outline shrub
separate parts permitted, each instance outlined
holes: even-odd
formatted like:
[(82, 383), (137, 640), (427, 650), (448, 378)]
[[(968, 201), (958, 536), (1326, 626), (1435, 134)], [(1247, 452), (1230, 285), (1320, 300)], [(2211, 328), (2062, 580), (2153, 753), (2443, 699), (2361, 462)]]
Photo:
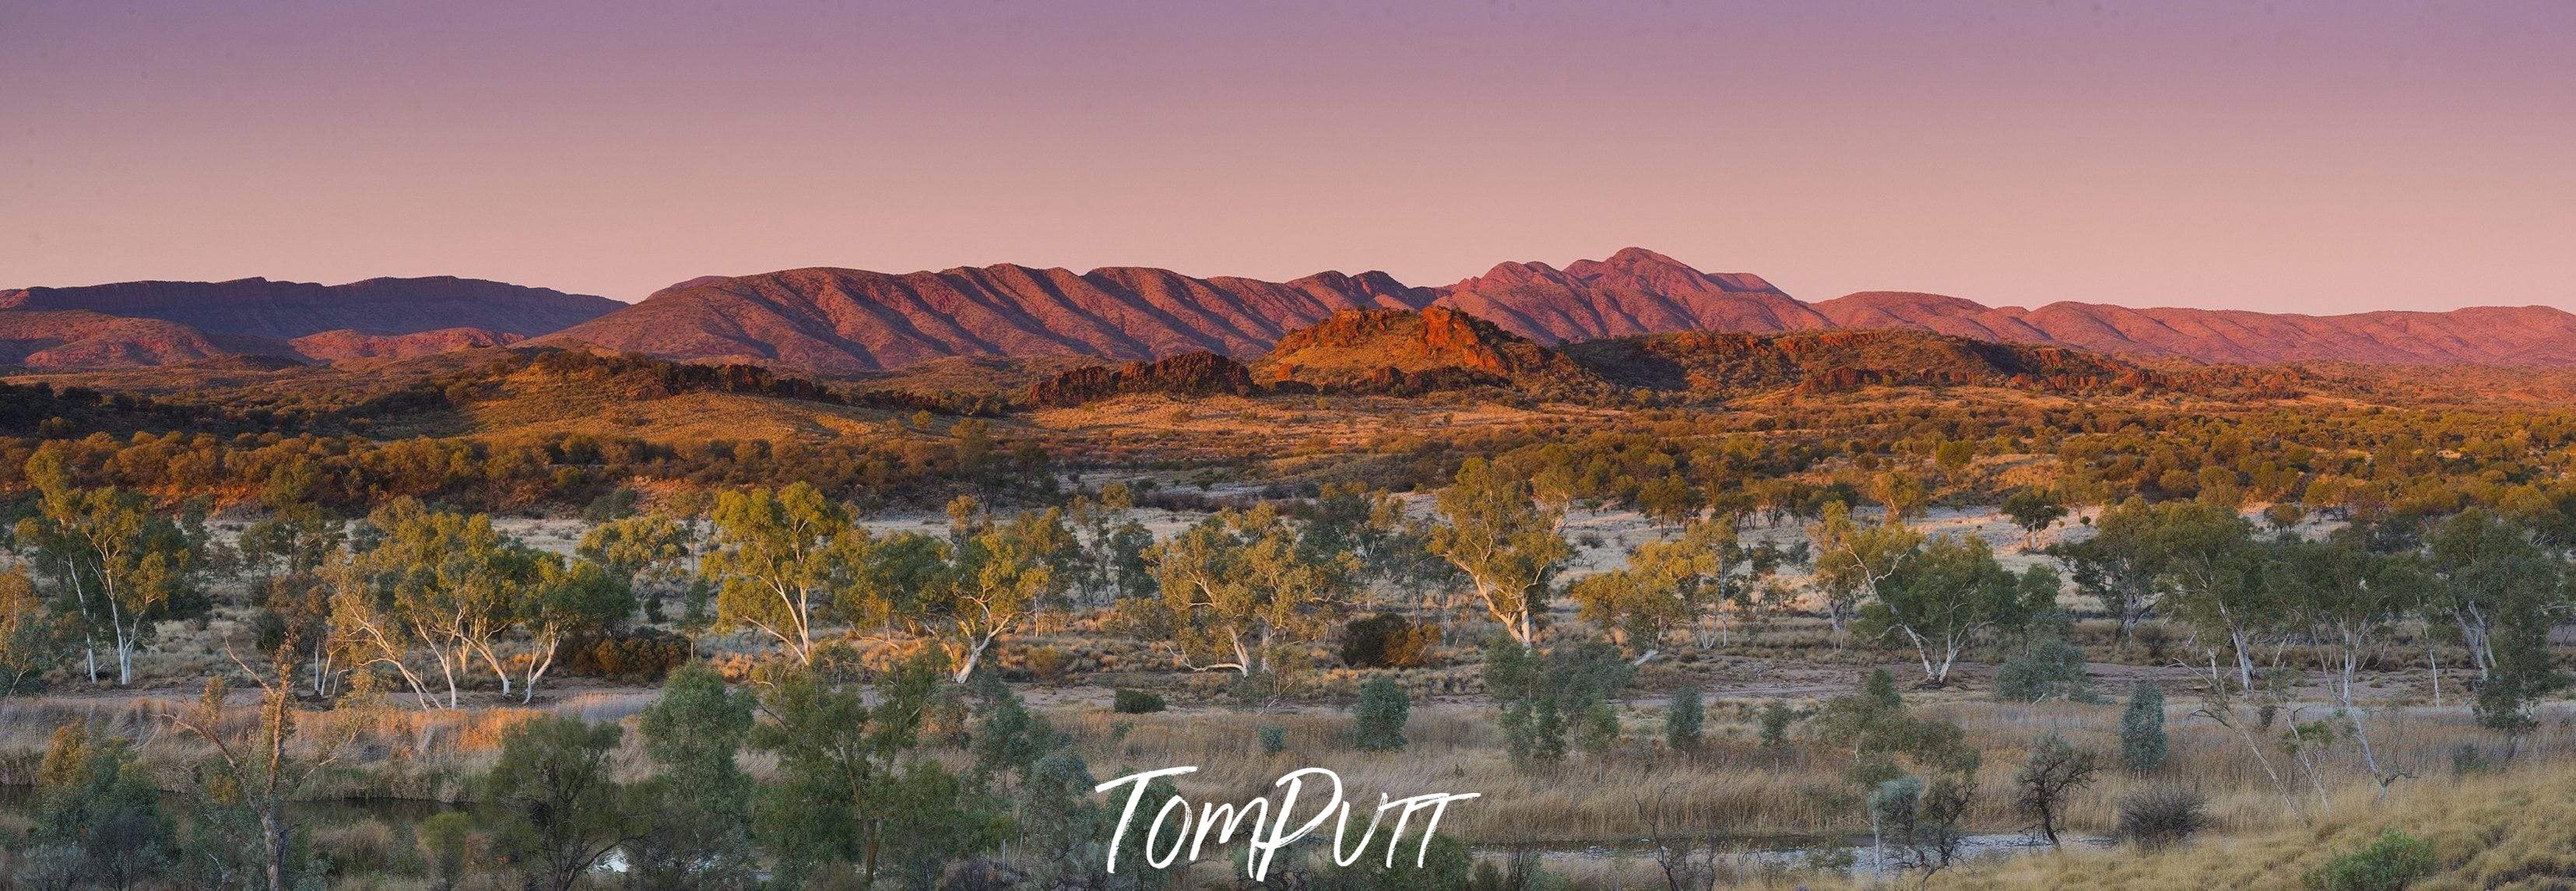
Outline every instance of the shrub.
[(1767, 749), (1785, 749), (1788, 743), (1787, 732), (1797, 717), (1794, 710), (1782, 702), (1775, 700), (1765, 704), (1758, 717), (1761, 745)]
[(1146, 691), (1121, 688), (1114, 691), (1112, 710), (1116, 713), (1127, 714), (1146, 714), (1164, 711), (1167, 705), (1163, 697)]
[(1676, 691), (1672, 696), (1665, 717), (1665, 734), (1667, 742), (1673, 749), (1681, 751), (1695, 751), (1701, 742), (1704, 714), (1701, 693), (1696, 687)]
[(1391, 668), (1422, 667), (1430, 664), (1433, 650), (1440, 641), (1440, 629), (1434, 625), (1414, 623), (1399, 615), (1380, 614), (1348, 623), (1340, 636), (1338, 655), (1344, 665), (1355, 668)]
[(2389, 829), (2359, 849), (2337, 856), (2305, 875), (2305, 886), (2320, 891), (2399, 891), (2417, 880), (2431, 876), (2440, 868), (2430, 844), (2394, 829)]
[(646, 627), (634, 631), (578, 635), (565, 640), (561, 648), (566, 661), (563, 669), (566, 674), (620, 680), (661, 681), (670, 671), (691, 659), (693, 647), (690, 638)]
[(1489, 691), (1501, 708), (1499, 722), (1509, 754), (1516, 765), (1562, 761), (1571, 746), (1596, 755), (1606, 751), (1617, 741), (1620, 731), (1615, 703), (1616, 695), (1631, 679), (1635, 670), (1612, 646), (1598, 641), (1557, 649), (1543, 655), (1506, 638), (1496, 640), (1487, 650), (1483, 674)]
[(2123, 796), (2118, 803), (2119, 816), (2116, 837), (2147, 849), (2157, 849), (2181, 842), (2208, 825), (2205, 798), (2195, 790), (2169, 786), (2136, 791)]
[(1362, 684), (1359, 701), (1354, 709), (1357, 748), (1366, 751), (1395, 751), (1403, 749), (1407, 743), (1401, 732), (1409, 717), (1410, 695), (1390, 677), (1376, 677)]
[(1285, 728), (1277, 725), (1266, 725), (1258, 728), (1258, 737), (1261, 748), (1265, 755), (1279, 755), (1286, 750)]
[(1061, 648), (1049, 646), (1037, 646), (1027, 650), (1024, 655), (1025, 665), (1032, 678), (1040, 682), (1052, 684), (1062, 681), (1072, 664), (1072, 656)]
[(2060, 640), (2049, 640), (2035, 645), (2025, 654), (2007, 659), (1995, 672), (1996, 698), (2007, 701), (2034, 702), (2056, 697), (2078, 702), (2098, 702), (2084, 669), (2085, 661), (2082, 650)]
[(2120, 755), (2123, 765), (2132, 772), (2144, 773), (2158, 769), (2167, 758), (2169, 746), (2165, 728), (2164, 698), (2160, 688), (2153, 683), (2141, 681), (2134, 686), (2120, 721)]

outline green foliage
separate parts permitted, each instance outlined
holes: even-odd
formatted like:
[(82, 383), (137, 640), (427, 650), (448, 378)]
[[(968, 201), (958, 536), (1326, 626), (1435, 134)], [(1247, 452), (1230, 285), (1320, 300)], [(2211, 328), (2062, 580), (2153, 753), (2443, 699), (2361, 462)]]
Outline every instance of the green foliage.
[(1789, 744), (1788, 731), (1799, 717), (1795, 710), (1782, 701), (1773, 700), (1765, 703), (1758, 715), (1759, 737), (1762, 748), (1773, 750), (1785, 750)]
[(646, 753), (660, 769), (658, 774), (630, 791), (641, 826), (625, 848), (630, 883), (647, 888), (749, 887), (754, 865), (748, 831), (753, 783), (736, 765), (736, 756), (753, 726), (754, 698), (748, 693), (730, 692), (714, 669), (694, 663), (672, 673), (660, 699), (642, 712), (637, 721)]
[(1667, 744), (1674, 750), (1688, 752), (1697, 750), (1702, 739), (1704, 711), (1701, 691), (1695, 687), (1687, 687), (1673, 692), (1666, 709), (1664, 733)]
[(179, 854), (175, 824), (160, 806), (160, 795), (123, 740), (92, 732), (84, 722), (58, 727), (40, 764), (34, 801), (35, 827), (28, 838), (29, 855), (13, 877), (14, 884), (30, 887), (75, 887), (92, 884), (120, 889), (150, 883), (168, 874)]
[(494, 854), (524, 876), (529, 886), (566, 891), (592, 870), (629, 832), (630, 823), (609, 758), (618, 746), (623, 729), (612, 723), (592, 724), (577, 718), (542, 716), (515, 724), (503, 732), (500, 755), (483, 781), (479, 802), (492, 833)]
[(2388, 829), (2361, 848), (2340, 854), (2302, 877), (2306, 887), (2320, 891), (2400, 891), (2416, 881), (2432, 875), (2441, 868), (2430, 843), (2395, 829)]
[(1867, 790), (1906, 774), (1897, 759), (1903, 758), (1922, 771), (1939, 775), (1972, 776), (1980, 764), (1980, 753), (1966, 741), (1964, 731), (1956, 723), (1910, 714), (1891, 676), (1885, 669), (1874, 669), (1860, 690), (1827, 700), (1814, 719), (1820, 738), (1851, 746), (1855, 759), (1847, 777)]
[(848, 508), (825, 498), (818, 489), (800, 482), (774, 492), (766, 487), (718, 494), (713, 509), (714, 548), (703, 560), (704, 573), (716, 582), (718, 622), (753, 629), (782, 645), (796, 662), (812, 664), (814, 626), (840, 612), (861, 619), (881, 597), (852, 583), (856, 567), (872, 543), (864, 529), (853, 524)]
[(1409, 668), (1429, 665), (1442, 636), (1437, 625), (1417, 623), (1397, 614), (1381, 613), (1346, 623), (1340, 637), (1337, 650), (1340, 661), (1351, 668)]
[(1529, 481), (1499, 470), (1480, 457), (1464, 461), (1451, 484), (1436, 495), (1435, 504), (1445, 522), (1431, 529), (1425, 550), (1452, 563), (1467, 577), (1485, 608), (1515, 642), (1527, 647), (1535, 644), (1550, 596), (1550, 582), (1560, 565), (1574, 554), (1558, 529), (1562, 508), (1538, 506)]
[(1824, 504), (1820, 519), (1806, 529), (1814, 548), (1815, 581), (1824, 597), (1827, 614), (1837, 633), (1843, 630), (1858, 604), (1878, 598), (1885, 582), (1908, 562), (1923, 538), (1901, 523), (1866, 524), (1853, 517), (1847, 504), (1837, 501)]
[(1269, 756), (1275, 756), (1283, 753), (1287, 750), (1286, 728), (1275, 725), (1264, 725), (1257, 729), (1257, 736), (1262, 754)]
[(2147, 773), (2158, 769), (2167, 758), (2169, 746), (2165, 725), (2164, 696), (2160, 687), (2151, 682), (2139, 681), (2134, 686), (2120, 718), (2120, 757), (2124, 767), (2134, 773)]
[[(900, 771), (897, 764), (917, 743), (927, 715), (934, 708), (946, 662), (934, 649), (875, 679), (876, 704), (870, 705), (868, 687), (829, 683), (812, 670), (795, 665), (778, 673), (761, 700), (766, 720), (751, 728), (750, 746), (777, 758), (776, 781), (764, 787), (752, 802), (753, 838), (772, 855), (778, 875), (797, 882), (828, 868), (904, 860), (916, 865), (935, 854), (963, 856), (998, 842), (964, 796), (966, 789), (935, 762), (915, 762)], [(903, 833), (888, 834), (887, 820), (906, 819)]]
[(1595, 641), (1541, 653), (1504, 638), (1487, 648), (1484, 670), (1485, 684), (1502, 709), (1500, 721), (1508, 751), (1516, 764), (1560, 762), (1572, 748), (1595, 754), (1607, 751), (1620, 734), (1614, 698), (1633, 676), (1633, 669), (1611, 645)]
[[(1899, 635), (1916, 649), (1928, 682), (1944, 683), (1952, 666), (1981, 630), (2002, 626), (2014, 631), (2054, 605), (2054, 584), (2024, 584), (2023, 577), (2003, 570), (1982, 537), (1945, 535), (1930, 539), (1900, 559), (1875, 585), (1876, 599), (1862, 611), (1861, 633)], [(2053, 583), (2053, 572), (2044, 579)]]
[(1361, 685), (1359, 700), (1353, 709), (1355, 738), (1355, 746), (1362, 751), (1399, 751), (1405, 747), (1406, 741), (1402, 731), (1407, 721), (1411, 704), (1408, 692), (1392, 678), (1379, 675)]
[(44, 673), (53, 669), (68, 648), (62, 629), (43, 601), (24, 567), (16, 566), (0, 571), (0, 697), (42, 690)]
[(475, 853), (475, 838), (471, 819), (462, 811), (442, 811), (423, 820), (417, 832), (417, 841), (425, 857), (434, 886), (442, 891), (451, 891), (462, 883), (467, 873), (468, 863)]
[(2006, 497), (2001, 506), (2001, 511), (2026, 532), (2026, 545), (2035, 546), (2037, 534), (2065, 517), (2069, 511), (2060, 498), (2053, 492), (2045, 488), (2031, 487), (2018, 490)]
[(1247, 511), (1223, 510), (1147, 551), (1146, 558), (1154, 567), (1164, 613), (1161, 624), (1184, 657), (1212, 668), (1227, 668), (1247, 677), (1267, 669), (1275, 648), (1284, 642), (1308, 640), (1320, 635), (1329, 617), (1353, 591), (1353, 580), (1361, 568), (1358, 558), (1346, 552), (1317, 553), (1297, 523), (1267, 503)]
[(1121, 714), (1145, 714), (1161, 712), (1168, 706), (1163, 697), (1147, 691), (1119, 688), (1114, 691), (1113, 696), (1112, 711)]
[(2085, 655), (2081, 649), (2061, 640), (2050, 639), (2037, 644), (2026, 653), (2009, 658), (1995, 670), (1995, 697), (2002, 701), (2031, 702), (2056, 699), (2087, 703), (2100, 701), (2085, 670)]
[[(952, 798), (955, 827), (946, 831), (952, 840), (933, 847), (968, 852), (987, 842), (976, 833), (997, 833), (994, 838), (1008, 838), (1018, 863), (1026, 869), (1019, 882), (1034, 887), (1156, 888), (1170, 882), (1169, 872), (1133, 868), (1114, 876), (1106, 872), (1107, 842), (1118, 814), (1118, 804), (1093, 794), (1096, 780), (1069, 737), (1023, 705), (1007, 685), (986, 675), (976, 683), (981, 715), (968, 747), (976, 759), (967, 780), (972, 791)], [(1122, 839), (1121, 862), (1133, 863), (1142, 857), (1143, 841), (1132, 832)], [(1158, 787), (1168, 798), (1170, 788)]]

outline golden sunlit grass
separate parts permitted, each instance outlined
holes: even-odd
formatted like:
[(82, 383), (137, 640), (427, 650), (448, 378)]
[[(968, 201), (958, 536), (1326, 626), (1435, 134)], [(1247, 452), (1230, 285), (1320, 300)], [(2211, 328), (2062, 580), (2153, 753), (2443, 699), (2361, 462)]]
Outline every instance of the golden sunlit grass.
[(2237, 838), (2213, 838), (2164, 852), (2073, 850), (1964, 871), (1935, 885), (1963, 888), (2075, 887), (2117, 889), (2221, 888), (2291, 888), (2301, 886), (2302, 875), (2335, 856), (2359, 848), (2388, 828), (2430, 842), (2442, 871), (2411, 887), (2416, 889), (2561, 888), (2576, 886), (2576, 767), (2562, 763), (2530, 765), (2458, 781), (2431, 779), (2401, 786), (2383, 803), (2374, 803), (2366, 791), (2347, 789), (2331, 815), (2310, 826), (2292, 826)]

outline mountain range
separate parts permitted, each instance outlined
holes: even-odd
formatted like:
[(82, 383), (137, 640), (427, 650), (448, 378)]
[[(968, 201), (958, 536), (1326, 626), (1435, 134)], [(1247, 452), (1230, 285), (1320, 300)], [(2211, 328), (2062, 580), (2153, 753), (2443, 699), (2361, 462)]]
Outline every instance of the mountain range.
[(641, 353), (688, 361), (745, 362), (822, 375), (859, 375), (941, 358), (1062, 356), (1148, 361), (1201, 351), (1250, 359), (1262, 355), (1289, 333), (1351, 310), (1452, 310), (1544, 345), (1684, 331), (1771, 333), (1840, 329), (1913, 329), (2001, 343), (2063, 346), (2131, 356), (2251, 364), (2321, 360), (2424, 365), (2576, 366), (2576, 314), (2542, 306), (2469, 308), (2447, 312), (2372, 312), (2327, 316), (2059, 302), (2032, 309), (1988, 306), (1955, 297), (1909, 292), (1864, 292), (1812, 303), (1796, 299), (1755, 274), (1704, 272), (1651, 250), (1627, 248), (1599, 261), (1501, 263), (1482, 275), (1441, 287), (1412, 287), (1382, 272), (1325, 272), (1285, 282), (1229, 277), (1198, 278), (1151, 267), (1107, 267), (1083, 273), (1006, 264), (898, 274), (826, 267), (690, 279), (629, 306), (601, 298), (464, 278), (380, 279), (330, 286), (250, 279), (217, 283), (154, 282), (0, 291), (0, 363), (47, 369), (142, 366), (245, 356), (320, 362), (514, 343)]
[(372, 279), (340, 285), (283, 282), (257, 278), (218, 282), (143, 281), (81, 287), (35, 287), (0, 291), (0, 363), (47, 370), (142, 367), (214, 360), (324, 362), (354, 358), (396, 358), (508, 343), (568, 327), (627, 306), (605, 298), (475, 279), (427, 277)]

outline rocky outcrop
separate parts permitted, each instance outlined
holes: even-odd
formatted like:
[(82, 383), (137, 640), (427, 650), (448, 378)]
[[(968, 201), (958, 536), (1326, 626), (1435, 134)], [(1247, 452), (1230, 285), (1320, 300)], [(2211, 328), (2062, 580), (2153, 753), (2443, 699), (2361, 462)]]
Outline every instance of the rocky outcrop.
[(1118, 366), (1092, 366), (1068, 370), (1031, 386), (1030, 401), (1041, 406), (1071, 406), (1120, 395), (1152, 393), (1184, 396), (1251, 395), (1259, 390), (1248, 368), (1240, 362), (1212, 352), (1200, 351), (1154, 361), (1137, 361)]

